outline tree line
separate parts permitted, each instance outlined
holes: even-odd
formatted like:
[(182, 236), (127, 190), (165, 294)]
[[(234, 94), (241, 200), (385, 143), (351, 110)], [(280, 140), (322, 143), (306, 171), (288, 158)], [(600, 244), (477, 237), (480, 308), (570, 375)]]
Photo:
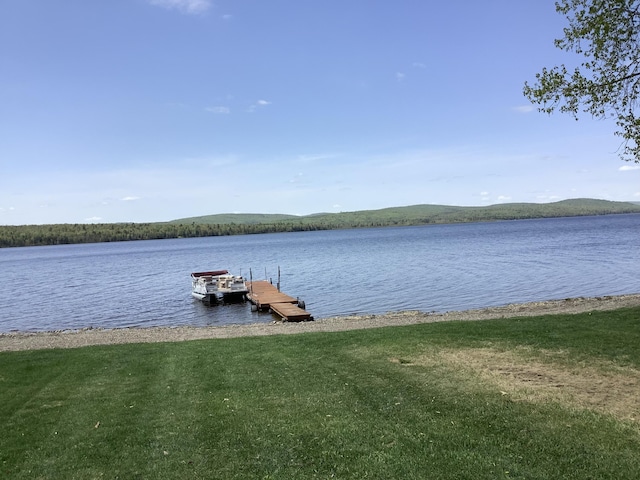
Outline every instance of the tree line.
[(228, 224), (182, 224), (160, 223), (119, 223), (115, 224), (66, 224), (11, 226), (0, 226), (0, 247), (14, 247), (90, 243), (161, 239), (235, 235), (265, 233), (283, 231), (293, 231), (293, 226), (264, 224), (256, 225)]
[(325, 214), (272, 220), (261, 223), (241, 223), (240, 218), (230, 215), (227, 223), (170, 222), (146, 223), (62, 224), (12, 226), (0, 226), (0, 247), (15, 247), (163, 239), (204, 237), (339, 229), (477, 222), (557, 217), (630, 213), (640, 213), (640, 206), (631, 203), (584, 199), (577, 199), (545, 204), (507, 204), (482, 207), (464, 207), (429, 205), (398, 207), (376, 210)]

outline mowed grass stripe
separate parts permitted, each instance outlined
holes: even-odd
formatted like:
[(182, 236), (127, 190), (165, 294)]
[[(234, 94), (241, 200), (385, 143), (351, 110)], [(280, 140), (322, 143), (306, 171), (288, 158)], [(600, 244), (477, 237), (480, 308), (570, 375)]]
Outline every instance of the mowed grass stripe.
[(571, 401), (576, 395), (532, 395), (531, 385), (504, 374), (504, 366), (548, 372), (570, 372), (572, 378), (613, 378), (612, 389), (626, 381), (633, 400), (633, 380), (640, 370), (640, 307), (609, 312), (469, 322), (440, 323), (334, 333), (323, 333), (169, 343), (88, 347), (79, 349), (0, 353), (0, 423), (5, 427), (0, 438), (0, 476), (11, 478), (546, 478), (636, 478), (640, 467), (640, 432), (634, 400), (608, 410), (608, 404)]

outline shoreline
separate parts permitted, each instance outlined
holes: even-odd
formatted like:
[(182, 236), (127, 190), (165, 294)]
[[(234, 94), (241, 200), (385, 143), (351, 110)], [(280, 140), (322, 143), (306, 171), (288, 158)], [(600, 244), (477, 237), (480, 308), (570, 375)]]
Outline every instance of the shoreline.
[(238, 325), (195, 327), (187, 326), (109, 329), (88, 329), (68, 331), (40, 332), (20, 332), (0, 333), (0, 352), (63, 348), (78, 348), (87, 346), (138, 343), (172, 342), (193, 340), (306, 333), (307, 332), (330, 332), (449, 321), (477, 321), (481, 320), (557, 314), (572, 314), (640, 306), (640, 293), (611, 296), (593, 297), (581, 297), (516, 304), (461, 311), (451, 311), (443, 313), (428, 313), (417, 311), (407, 311), (391, 312), (384, 314), (331, 317), (308, 322), (292, 323), (275, 322)]

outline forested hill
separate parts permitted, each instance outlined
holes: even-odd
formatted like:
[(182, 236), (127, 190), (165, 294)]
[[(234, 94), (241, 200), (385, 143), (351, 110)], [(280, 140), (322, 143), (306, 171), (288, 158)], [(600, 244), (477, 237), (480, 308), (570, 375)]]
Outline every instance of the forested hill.
[(329, 230), (336, 225), (340, 228), (404, 225), (417, 225), (435, 223), (459, 223), (506, 220), (611, 214), (626, 213), (640, 213), (640, 205), (629, 202), (618, 202), (590, 199), (572, 199), (551, 203), (540, 204), (530, 203), (520, 203), (500, 204), (483, 207), (469, 207), (438, 205), (419, 205), (350, 212), (332, 213), (320, 213), (304, 216), (273, 214), (223, 214), (186, 218), (175, 220), (169, 223), (182, 224), (258, 224), (273, 223), (282, 224), (319, 225), (326, 224)]
[(273, 214), (224, 214), (180, 219), (169, 222), (147, 223), (78, 224), (66, 224), (11, 226), (0, 226), (0, 247), (47, 245), (193, 237), (336, 229), (474, 222), (560, 217), (636, 213), (640, 213), (640, 205), (628, 202), (617, 202), (589, 199), (575, 199), (543, 204), (523, 203), (502, 204), (483, 207), (467, 207), (436, 205), (420, 205), (363, 211), (335, 213), (322, 213), (304, 216)]

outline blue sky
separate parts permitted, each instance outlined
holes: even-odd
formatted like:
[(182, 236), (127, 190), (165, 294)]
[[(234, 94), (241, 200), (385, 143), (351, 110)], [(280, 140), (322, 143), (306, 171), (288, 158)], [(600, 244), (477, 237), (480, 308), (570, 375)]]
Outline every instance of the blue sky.
[(640, 202), (640, 165), (620, 161), (614, 122), (538, 113), (521, 94), (524, 80), (532, 80), (541, 68), (575, 60), (552, 45), (565, 24), (551, 0), (501, 0), (444, 2), (427, 0), (271, 1), (257, 0), (6, 0), (0, 4), (0, 224), (115, 222), (150, 222), (217, 213), (272, 213), (303, 214), (360, 210), (418, 204), (485, 205), (509, 202), (545, 202), (581, 197)]

